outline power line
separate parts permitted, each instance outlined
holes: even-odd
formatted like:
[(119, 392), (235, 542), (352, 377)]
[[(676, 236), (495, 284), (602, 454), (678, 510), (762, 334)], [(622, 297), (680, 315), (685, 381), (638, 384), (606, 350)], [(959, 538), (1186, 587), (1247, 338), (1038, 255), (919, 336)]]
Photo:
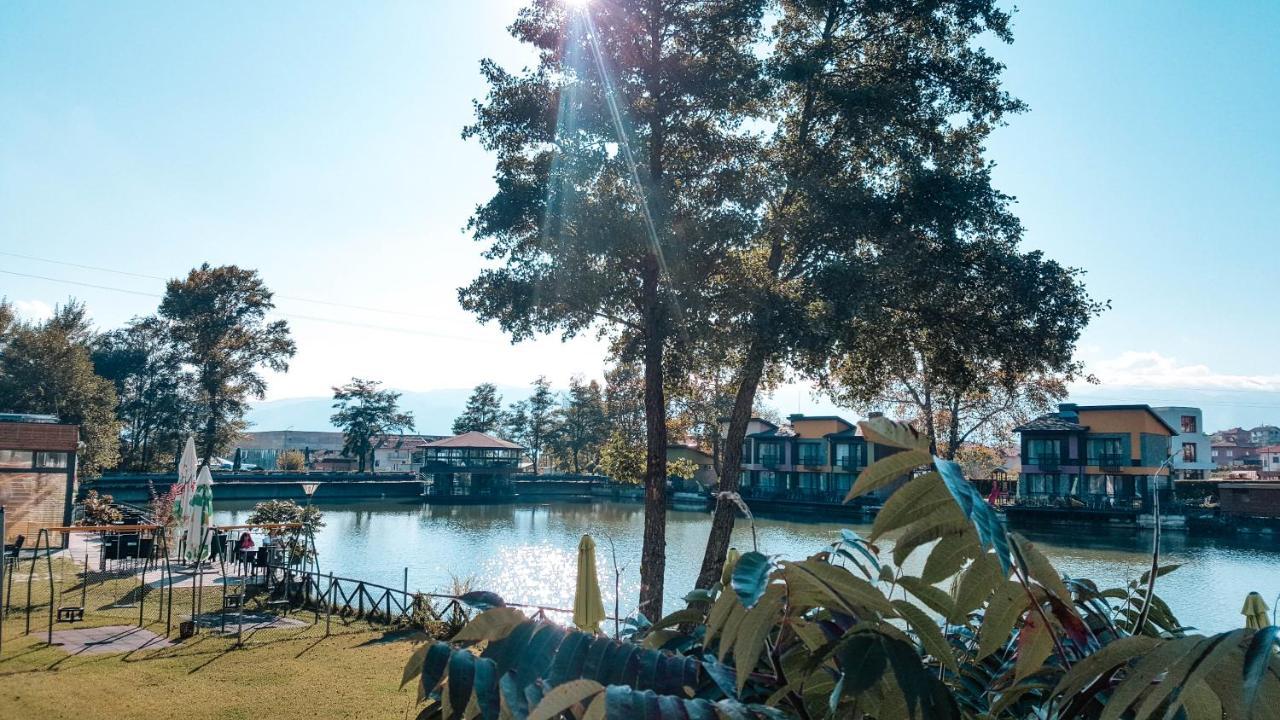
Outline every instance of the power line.
[[(492, 340), (424, 331), (407, 328), (401, 328), (293, 313), (277, 312), (276, 314), (292, 319), (320, 322), (361, 328), (385, 332), (416, 335), (418, 336), (467, 342), (493, 344)], [(161, 294), (51, 277), (0, 269), (0, 273), (25, 278), (70, 285), (154, 298), (162, 298)]]
[[(0, 250), (0, 255), (64, 266), (109, 273), (125, 276), (167, 282), (169, 278), (146, 274), (78, 263), (15, 253)], [(276, 297), (289, 300), (364, 311), (405, 316), (431, 320), (439, 320), (439, 316), (434, 316), (406, 311), (385, 309), (324, 300), (287, 295), (277, 293)]]

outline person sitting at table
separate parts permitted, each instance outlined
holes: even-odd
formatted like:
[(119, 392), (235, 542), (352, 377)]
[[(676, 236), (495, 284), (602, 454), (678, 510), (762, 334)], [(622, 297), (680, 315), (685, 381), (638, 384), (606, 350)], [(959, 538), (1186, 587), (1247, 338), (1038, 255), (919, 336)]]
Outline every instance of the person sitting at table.
[(246, 531), (241, 534), (239, 541), (238, 548), (241, 550), (249, 550), (254, 548), (254, 542), (250, 533)]

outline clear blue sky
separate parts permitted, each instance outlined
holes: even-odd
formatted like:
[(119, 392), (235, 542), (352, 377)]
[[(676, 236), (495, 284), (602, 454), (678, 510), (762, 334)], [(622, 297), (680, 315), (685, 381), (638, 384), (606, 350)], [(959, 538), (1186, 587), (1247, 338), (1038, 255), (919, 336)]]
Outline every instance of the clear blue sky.
[[(374, 376), (406, 390), (467, 386), (485, 380), (522, 385), (541, 371), (562, 385), (573, 372), (599, 375), (601, 349), (589, 339), (564, 345), (554, 338), (511, 348), (495, 328), (481, 328), (456, 306), (455, 290), (480, 268), (479, 249), (461, 230), (472, 208), (490, 194), (492, 162), (477, 145), (459, 139), (473, 100), (484, 93), (477, 62), (486, 55), (516, 65), (528, 57), (504, 32), (520, 2), (290, 3), (66, 3), (11, 0), (0, 5), (0, 251), (169, 278), (202, 261), (256, 266), (279, 295), (300, 343), (291, 373), (273, 380), (271, 397), (318, 395), (350, 375)], [(1204, 403), (1208, 425), (1280, 419), (1280, 341), (1274, 332), (1280, 217), (1280, 64), (1273, 30), (1280, 25), (1280, 3), (1037, 2), (1016, 13), (1014, 45), (993, 48), (1008, 65), (1006, 85), (1032, 108), (997, 133), (990, 147), (999, 187), (1018, 197), (1028, 246), (1088, 271), (1089, 289), (1114, 307), (1088, 330), (1079, 353), (1108, 384), (1079, 391), (1079, 399)], [(83, 299), (103, 327), (153, 311), (157, 298), (0, 274), (0, 291), (34, 316), (70, 295)], [(159, 294), (161, 282), (0, 255), (0, 270)], [(822, 408), (791, 388), (777, 397), (781, 411)], [(372, 313), (302, 301), (340, 301), (409, 314)], [(321, 322), (301, 315), (404, 330), (398, 332)]]

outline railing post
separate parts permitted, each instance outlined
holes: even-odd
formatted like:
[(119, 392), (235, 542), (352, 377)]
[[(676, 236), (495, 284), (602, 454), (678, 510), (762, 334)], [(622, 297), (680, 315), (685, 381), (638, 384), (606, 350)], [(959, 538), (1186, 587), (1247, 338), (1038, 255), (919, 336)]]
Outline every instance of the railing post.
[(325, 636), (330, 635), (331, 616), (334, 598), (334, 581), (332, 571), (329, 574), (329, 586), (326, 593), (325, 612)]

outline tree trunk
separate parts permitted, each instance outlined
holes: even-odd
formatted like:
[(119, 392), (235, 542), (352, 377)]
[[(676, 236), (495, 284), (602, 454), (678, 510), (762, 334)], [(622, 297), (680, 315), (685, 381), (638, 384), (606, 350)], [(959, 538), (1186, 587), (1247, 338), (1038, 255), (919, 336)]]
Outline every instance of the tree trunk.
[(645, 309), (644, 330), (644, 393), (647, 449), (646, 456), (644, 530), (640, 573), (641, 585), (638, 611), (653, 622), (662, 617), (665, 570), (666, 476), (667, 432), (663, 360), (665, 339), (662, 312), (658, 298), (659, 269), (656, 256), (649, 255), (644, 269), (643, 288)]
[[(755, 340), (752, 345), (745, 362), (737, 391), (724, 446), (718, 493), (735, 493), (739, 490), (742, 461), (742, 450), (764, 364), (764, 353), (761, 341)], [(718, 497), (713, 516), (712, 525), (699, 575), (696, 584), (697, 588), (708, 588), (720, 579), (729, 546), (737, 512), (737, 505), (726, 498)]]

